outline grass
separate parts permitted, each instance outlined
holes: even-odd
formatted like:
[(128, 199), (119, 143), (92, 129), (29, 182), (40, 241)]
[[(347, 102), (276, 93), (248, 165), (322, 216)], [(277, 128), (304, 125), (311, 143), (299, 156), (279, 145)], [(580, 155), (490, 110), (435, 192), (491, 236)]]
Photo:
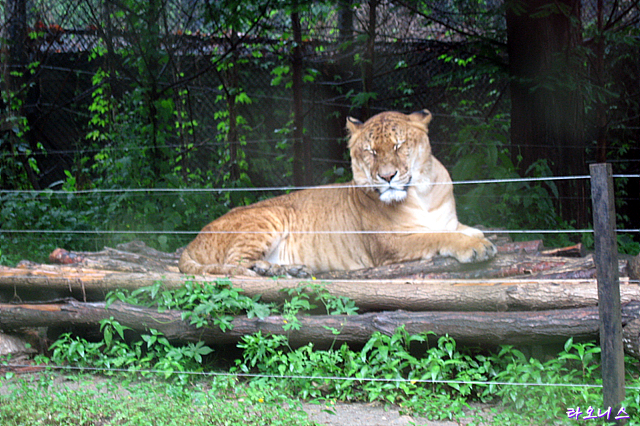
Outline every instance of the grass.
[[(147, 377), (141, 379), (128, 373), (117, 373), (111, 376), (63, 373), (54, 369), (19, 377), (8, 372), (0, 380), (0, 425), (5, 426), (19, 426), (46, 425), (51, 426), (74, 425), (82, 426), (109, 425), (162, 426), (167, 425), (258, 426), (317, 426), (303, 410), (301, 401), (285, 390), (287, 386), (284, 380), (253, 380), (240, 382), (232, 375), (210, 376), (206, 379), (186, 381)], [(521, 392), (517, 400), (546, 407), (549, 415), (532, 416), (532, 411), (517, 404), (502, 403), (485, 405), (471, 409), (466, 406), (463, 424), (471, 426), (490, 425), (571, 425), (580, 423), (562, 414), (551, 414), (552, 408), (565, 410), (563, 399), (558, 395), (547, 394), (543, 389), (526, 389), (517, 386), (513, 391)], [(433, 395), (420, 402), (440, 412), (455, 410), (455, 401), (444, 395)], [(627, 425), (638, 425), (638, 390), (628, 389), (625, 407), (631, 418)], [(574, 394), (571, 400), (586, 413), (587, 407)], [(336, 400), (311, 399), (318, 403), (330, 404)], [(639, 384), (636, 378), (626, 385), (635, 387)], [(603, 425), (602, 421), (590, 420), (588, 424)], [(601, 407), (594, 405), (595, 412)]]
[(302, 410), (299, 402), (285, 399), (273, 391), (255, 386), (236, 386), (228, 380), (185, 384), (159, 380), (133, 381), (111, 377), (107, 379), (88, 375), (69, 376), (51, 373), (43, 373), (26, 377), (16, 377), (0, 381), (0, 422), (3, 426), (68, 425), (88, 426), (93, 425), (177, 426), (192, 425), (223, 426), (266, 425), (309, 426), (314, 425)]

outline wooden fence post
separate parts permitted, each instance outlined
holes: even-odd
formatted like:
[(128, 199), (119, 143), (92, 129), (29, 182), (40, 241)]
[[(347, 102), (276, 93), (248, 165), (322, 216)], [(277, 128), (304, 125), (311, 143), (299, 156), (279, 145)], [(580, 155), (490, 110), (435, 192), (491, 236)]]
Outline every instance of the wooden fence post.
[(597, 274), (600, 326), (600, 338), (602, 365), (604, 410), (611, 406), (614, 417), (618, 412), (625, 395), (624, 378), (624, 357), (622, 335), (620, 294), (614, 198), (614, 190), (611, 165), (606, 163), (599, 163), (590, 165), (595, 247), (595, 261)]

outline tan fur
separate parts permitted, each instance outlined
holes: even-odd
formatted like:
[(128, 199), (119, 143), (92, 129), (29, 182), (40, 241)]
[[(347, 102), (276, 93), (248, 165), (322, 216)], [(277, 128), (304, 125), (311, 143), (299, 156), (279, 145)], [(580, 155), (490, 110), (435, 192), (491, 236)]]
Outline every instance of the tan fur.
[(198, 236), (185, 249), (179, 263), (181, 272), (193, 274), (207, 273), (232, 275), (239, 274), (289, 274), (302, 276), (306, 274), (334, 270), (350, 270), (428, 258), (438, 254), (452, 256), (462, 262), (484, 261), (494, 256), (497, 249), (483, 236), (481, 231), (460, 224), (457, 218), (450, 176), (442, 164), (431, 155), (427, 128), (432, 116), (425, 110), (408, 115), (391, 111), (379, 114), (363, 123), (349, 117), (347, 124), (354, 180), (348, 184), (330, 185), (296, 192), (234, 209), (204, 227)]

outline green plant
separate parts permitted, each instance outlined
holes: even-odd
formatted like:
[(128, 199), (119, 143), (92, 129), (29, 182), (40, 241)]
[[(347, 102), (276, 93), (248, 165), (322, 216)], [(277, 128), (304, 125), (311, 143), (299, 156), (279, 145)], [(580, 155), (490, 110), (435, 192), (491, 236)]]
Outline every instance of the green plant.
[(271, 309), (270, 305), (259, 302), (257, 297), (253, 298), (242, 295), (241, 290), (233, 287), (229, 279), (218, 279), (214, 282), (203, 283), (187, 280), (182, 287), (172, 290), (165, 289), (161, 281), (156, 282), (152, 286), (142, 287), (133, 291), (121, 290), (110, 292), (106, 297), (106, 306), (118, 300), (122, 302), (149, 307), (157, 307), (160, 312), (170, 309), (183, 311), (182, 318), (199, 327), (212, 325), (218, 327), (223, 331), (230, 328), (233, 316), (245, 313), (249, 318), (256, 317), (263, 318), (269, 315)]
[(77, 339), (72, 337), (71, 333), (63, 333), (49, 348), (52, 352), (51, 361), (59, 363), (69, 362), (79, 366), (90, 365), (93, 360), (101, 355), (102, 342), (96, 343), (89, 342), (84, 339)]
[[(3, 229), (22, 231), (26, 232), (8, 232), (0, 235), (0, 247), (5, 249), (7, 258), (14, 262), (27, 258), (36, 261), (44, 261), (50, 252), (57, 247), (68, 245), (73, 245), (80, 249), (98, 249), (96, 241), (87, 240), (84, 231), (90, 231), (92, 224), (92, 217), (98, 213), (100, 207), (73, 193), (62, 193), (50, 190), (30, 191), (10, 192), (0, 195), (0, 222)], [(64, 230), (68, 232), (52, 233), (45, 232), (54, 230)], [(28, 238), (35, 233), (39, 233), (39, 238)]]
[[(471, 402), (499, 402), (501, 409), (492, 414), (495, 424), (528, 424), (531, 419), (562, 424), (569, 422), (566, 412), (573, 407), (602, 407), (601, 390), (589, 386), (601, 384), (598, 346), (590, 342), (577, 343), (570, 338), (556, 356), (545, 360), (527, 356), (515, 346), (504, 346), (494, 353), (458, 347), (455, 340), (448, 336), (435, 337), (433, 333), (410, 335), (402, 326), (390, 335), (377, 332), (359, 349), (343, 344), (319, 350), (313, 343), (293, 348), (286, 335), (265, 335), (261, 332), (243, 337), (236, 347), (242, 351), (228, 374), (251, 374), (248, 384), (264, 402), (269, 391), (281, 398), (297, 397), (330, 401), (378, 401), (399, 405), (405, 413), (422, 415), (432, 419), (481, 418), (478, 414), (469, 414)], [(109, 294), (108, 303), (119, 301), (156, 307), (160, 310), (179, 309), (184, 312), (183, 318), (198, 326), (229, 327), (226, 317), (243, 313), (254, 315), (282, 314), (283, 330), (292, 330), (300, 326), (298, 318), (321, 305), (328, 314), (351, 314), (356, 311), (351, 301), (330, 295), (324, 285), (312, 281), (288, 292), (290, 300), (277, 307), (263, 304), (234, 291), (227, 279), (205, 284), (188, 281), (183, 288), (169, 291), (160, 283), (132, 292), (117, 291)], [(200, 342), (176, 346), (153, 328), (140, 336), (110, 318), (101, 322), (102, 341), (94, 342), (64, 334), (52, 346), (51, 362), (98, 368), (110, 376), (119, 370), (138, 372), (148, 377), (159, 373), (177, 383), (193, 383), (193, 372), (209, 370), (212, 350)], [(627, 366), (627, 386), (640, 386), (638, 366), (630, 360)], [(628, 393), (625, 402), (628, 411), (640, 409), (640, 401), (634, 393)], [(223, 394), (230, 395), (230, 378), (216, 377)], [(338, 339), (340, 330), (334, 330)]]
[[(492, 380), (500, 382), (532, 383), (528, 386), (493, 385), (487, 388), (487, 395), (498, 395), (505, 405), (513, 406), (515, 411), (531, 418), (545, 415), (554, 418), (566, 418), (566, 410), (571, 407), (602, 407), (602, 397), (599, 390), (583, 386), (587, 384), (602, 384), (599, 374), (599, 358), (600, 348), (592, 343), (574, 343), (572, 339), (568, 339), (558, 357), (543, 362), (535, 358), (528, 358), (519, 350), (511, 346), (506, 346), (493, 358), (498, 366)], [(575, 387), (569, 386), (575, 383)]]
[(202, 342), (192, 343), (177, 347), (173, 345), (157, 330), (150, 329), (148, 334), (141, 334), (141, 339), (130, 343), (125, 340), (124, 332), (131, 329), (122, 326), (112, 318), (101, 321), (100, 329), (103, 333), (103, 340), (96, 342), (90, 342), (85, 339), (72, 336), (70, 332), (62, 335), (49, 347), (52, 352), (51, 361), (58, 364), (70, 363), (75, 366), (97, 368), (105, 374), (110, 375), (122, 370), (131, 372), (143, 370), (143, 374), (148, 375), (150, 370), (162, 373), (166, 378), (177, 377), (183, 381), (188, 377), (179, 374), (188, 371), (197, 371), (204, 362), (204, 357), (212, 353), (212, 349), (206, 346)]
[[(301, 312), (309, 312), (318, 307), (310, 301), (320, 302), (323, 306), (327, 315), (355, 315), (358, 310), (353, 300), (343, 296), (336, 296), (331, 294), (326, 288), (325, 284), (311, 281), (294, 288), (284, 290), (290, 297), (283, 304), (281, 310), (283, 318), (283, 328), (286, 330), (298, 330), (301, 326), (298, 320), (297, 315)], [(339, 330), (335, 330), (336, 334), (339, 334)]]
[[(1, 248), (3, 244), (0, 241), (0, 265), (5, 265), (9, 262), (8, 258), (4, 255)], [(0, 236), (0, 240), (2, 240), (4, 237), (5, 236)]]
[(36, 157), (36, 153), (45, 153), (41, 142), (31, 144), (28, 137), (31, 127), (24, 111), (26, 100), (31, 89), (41, 63), (35, 60), (24, 67), (15, 66), (7, 68), (7, 72), (3, 72), (0, 76), (0, 84), (2, 88), (0, 96), (0, 113), (2, 128), (0, 135), (0, 173), (0, 182), (2, 182), (2, 188), (21, 189), (31, 189), (38, 188), (37, 176), (40, 172)]
[(317, 307), (309, 302), (309, 295), (305, 294), (301, 294), (292, 297), (284, 302), (282, 309), (283, 325), (283, 330), (299, 330), (301, 326), (297, 315), (302, 311), (308, 311)]
[(295, 291), (307, 291), (318, 301), (324, 306), (325, 312), (329, 315), (356, 315), (359, 309), (353, 300), (345, 296), (336, 296), (331, 294), (326, 288), (326, 284), (312, 281), (302, 286), (298, 287)]
[[(91, 342), (68, 333), (62, 334), (50, 348), (52, 352), (51, 360), (59, 364), (67, 362), (77, 365), (104, 368), (107, 373), (112, 369), (127, 369), (131, 371), (150, 369), (162, 371), (166, 377), (189, 370), (199, 369), (206, 356), (212, 353), (212, 349), (199, 342), (176, 346), (170, 343), (161, 333), (154, 329), (149, 329), (149, 334), (140, 334), (140, 340), (127, 341), (124, 334), (131, 329), (120, 324), (112, 318), (100, 321), (101, 341)], [(201, 284), (188, 281), (183, 288), (173, 291), (164, 290), (160, 282), (148, 287), (144, 287), (131, 292), (120, 290), (109, 293), (106, 298), (106, 307), (117, 301), (146, 306), (155, 306), (161, 311), (172, 309), (183, 310), (183, 318), (198, 327), (209, 326), (218, 326), (224, 331), (232, 326), (233, 316), (243, 312), (250, 316), (266, 316), (269, 312), (269, 307), (241, 294), (237, 289), (233, 289), (228, 281), (220, 280), (216, 283)]]
[(640, 242), (636, 241), (633, 235), (624, 233), (617, 233), (617, 240), (619, 254), (620, 253), (632, 255), (638, 255), (640, 252)]
[[(362, 400), (372, 401), (378, 400), (401, 405), (405, 411), (440, 418), (461, 416), (463, 409), (467, 407), (466, 397), (481, 398), (481, 393), (475, 386), (456, 382), (466, 380), (486, 380), (490, 371), (488, 358), (474, 358), (457, 351), (453, 340), (447, 337), (439, 338), (436, 346), (428, 349), (422, 354), (413, 354), (411, 346), (426, 344), (429, 335), (410, 336), (401, 328), (390, 336), (379, 333), (374, 334), (360, 351), (354, 351), (346, 344), (337, 349), (317, 350), (310, 344), (294, 349), (289, 346), (286, 338), (282, 336), (264, 336), (260, 333), (245, 337), (237, 346), (243, 350), (243, 358), (236, 361), (235, 371), (244, 372), (256, 371), (264, 375), (293, 376), (277, 383), (285, 392), (300, 395), (305, 398), (318, 398), (353, 401)], [(443, 411), (441, 405), (445, 400), (449, 410)], [(437, 401), (432, 405), (424, 401)], [(446, 380), (454, 380), (446, 385)]]

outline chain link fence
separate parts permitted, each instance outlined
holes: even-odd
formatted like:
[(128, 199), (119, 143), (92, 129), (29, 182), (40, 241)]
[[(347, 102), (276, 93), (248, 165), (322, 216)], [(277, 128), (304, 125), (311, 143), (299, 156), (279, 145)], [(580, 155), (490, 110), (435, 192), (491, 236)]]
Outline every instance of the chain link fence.
[[(96, 128), (91, 107), (100, 88), (107, 82), (114, 100), (123, 101), (136, 86), (149, 93), (149, 84), (155, 84), (158, 97), (173, 102), (176, 115), (167, 121), (192, 126), (186, 131), (170, 131), (155, 148), (163, 151), (162, 160), (177, 163), (185, 174), (199, 169), (220, 176), (230, 173), (229, 158), (233, 155), (246, 155), (246, 172), (255, 187), (284, 187), (293, 185), (293, 94), (290, 86), (292, 44), (290, 38), (290, 17), (282, 12), (272, 16), (260, 31), (246, 33), (218, 31), (215, 36), (205, 30), (212, 24), (196, 19), (201, 2), (167, 3), (168, 17), (156, 40), (158, 62), (155, 75), (146, 78), (135, 66), (136, 55), (157, 54), (140, 39), (140, 32), (128, 31), (124, 22), (109, 22), (106, 6), (88, 1), (58, 1), (53, 8), (46, 1), (35, 1), (26, 18), (30, 38), (24, 47), (26, 64), (37, 64), (24, 92), (24, 112), (31, 128), (27, 140), (32, 157), (38, 161), (38, 187), (59, 189), (70, 171), (88, 167), (106, 146), (116, 155), (149, 149), (150, 141), (89, 140), (86, 135)], [(392, 109), (409, 112), (427, 107), (436, 116), (429, 131), (434, 152), (450, 169), (459, 151), (486, 143), (478, 135), (480, 126), (493, 122), (492, 143), (508, 146), (509, 82), (505, 68), (508, 61), (505, 50), (494, 45), (490, 56), (486, 54), (487, 44), (477, 43), (486, 33), (496, 37), (496, 44), (505, 43), (505, 19), (498, 11), (502, 2), (487, 2), (484, 10), (457, 8), (449, 2), (431, 3), (432, 15), (426, 16), (406, 2), (378, 1), (377, 6), (376, 40), (372, 57), (368, 57), (366, 39), (373, 1), (353, 7), (352, 24), (346, 32), (338, 14), (324, 14), (311, 9), (304, 32), (303, 57), (306, 78), (303, 87), (304, 138), (311, 152), (313, 185), (334, 181), (348, 173), (349, 163), (345, 140), (345, 119), (350, 115), (363, 120), (375, 112)], [(234, 140), (229, 137), (229, 91), (241, 92), (246, 99), (234, 105), (238, 125)], [(582, 1), (582, 20), (593, 23), (597, 10), (595, 1)], [(371, 60), (373, 71), (371, 92), (363, 93), (364, 63)], [(638, 118), (618, 123), (627, 132), (619, 138), (628, 138)], [(637, 76), (630, 72), (619, 74), (626, 87), (637, 83)], [(631, 47), (621, 57), (639, 69)], [(94, 78), (99, 69), (110, 71), (109, 79), (97, 82)], [(134, 114), (130, 115), (131, 126), (146, 125)], [(462, 128), (470, 128), (465, 140), (455, 139)], [(0, 150), (2, 157), (16, 155), (3, 144)], [(12, 26), (5, 10), (3, 33)], [(16, 70), (5, 62), (5, 76)], [(78, 183), (92, 176), (78, 173)], [(632, 163), (625, 171), (637, 171), (637, 164)], [(481, 76), (476, 72), (481, 65), (487, 72)]]
[[(229, 149), (221, 124), (227, 105), (224, 98), (230, 82), (218, 66), (221, 58), (236, 63), (235, 88), (246, 93), (251, 103), (237, 105), (242, 124), (237, 136), (247, 157), (251, 179), (256, 186), (285, 186), (293, 184), (291, 167), (293, 96), (286, 79), (274, 86), (274, 68), (290, 66), (291, 41), (287, 40), (289, 17), (281, 14), (269, 19), (270, 29), (262, 31), (260, 36), (243, 35), (237, 40), (224, 36), (212, 36), (198, 30), (206, 24), (197, 19), (200, 2), (169, 3), (165, 6), (167, 19), (158, 45), (167, 61), (152, 79), (164, 97), (173, 99), (182, 121), (198, 123), (192, 134), (182, 139), (169, 138), (166, 143), (175, 155), (191, 143), (199, 152), (185, 156), (185, 169), (216, 167), (221, 150)], [(101, 147), (87, 140), (85, 135), (92, 130), (90, 109), (97, 86), (92, 80), (97, 70), (112, 67), (113, 96), (120, 96), (141, 81), (133, 81), (125, 70), (114, 65), (117, 60), (126, 65), (130, 58), (113, 56), (118, 49), (144, 49), (139, 34), (120, 31), (130, 23), (112, 22), (112, 27), (105, 27), (113, 5), (63, 1), (54, 2), (34, 1), (26, 16), (30, 41), (24, 46), (26, 63), (37, 63), (36, 73), (29, 83), (24, 109), (31, 127), (29, 143), (40, 169), (39, 188), (54, 186), (65, 179), (65, 173), (85, 157), (92, 157)], [(458, 49), (467, 42), (449, 30), (446, 19), (463, 19), (461, 14), (447, 15), (445, 4), (440, 7), (443, 23), (432, 21), (400, 4), (378, 1), (372, 97), (367, 102), (370, 113), (392, 109), (408, 112), (424, 108), (430, 109), (438, 117), (433, 126), (434, 145), (438, 146), (438, 128), (447, 129), (455, 125), (447, 115), (463, 100), (468, 103), (485, 104), (491, 93), (506, 90), (506, 82), (489, 77), (465, 93), (456, 92), (437, 78), (455, 69), (454, 64), (442, 58)], [(369, 2), (354, 8), (347, 46), (340, 48), (338, 15), (309, 11), (316, 19), (314, 26), (306, 28), (304, 47), (304, 67), (309, 78), (303, 86), (304, 136), (311, 148), (313, 183), (323, 183), (335, 179), (334, 171), (348, 166), (344, 128), (347, 114), (364, 120), (361, 96), (363, 87), (362, 72), (365, 44), (363, 36), (368, 30)], [(500, 101), (492, 114), (507, 107)], [(2, 26), (6, 30), (12, 23), (7, 18)], [(505, 25), (498, 15), (495, 26)]]
[[(91, 82), (98, 64), (87, 60), (91, 47), (95, 46), (96, 37), (85, 32), (65, 31), (49, 49), (43, 51), (37, 79), (30, 90), (25, 109), (35, 138), (45, 148), (38, 163), (42, 169), (41, 186), (46, 187), (65, 178), (64, 170), (69, 170), (78, 159), (95, 153), (97, 148), (84, 139), (90, 127), (92, 94), (96, 88)], [(454, 49), (448, 43), (414, 42), (377, 43), (372, 112), (393, 109), (408, 112), (424, 108), (432, 110), (438, 119), (434, 122), (435, 136), (439, 126), (449, 120), (447, 105), (455, 106), (464, 98), (466, 102), (480, 104), (489, 97), (488, 93), (506, 89), (506, 82), (488, 78), (467, 93), (458, 93), (438, 84), (434, 79), (454, 69), (439, 58)], [(258, 60), (250, 60), (238, 66), (238, 85), (250, 99), (250, 103), (239, 105), (238, 113), (246, 123), (239, 132), (249, 164), (258, 166), (252, 176), (257, 186), (286, 186), (292, 184), (290, 163), (292, 155), (291, 125), (293, 102), (291, 90), (283, 83), (274, 86), (272, 69), (286, 63), (280, 55), (266, 55)], [(305, 68), (314, 70), (314, 80), (304, 84), (304, 123), (305, 137), (312, 141), (313, 183), (322, 183), (328, 180), (327, 175), (334, 167), (347, 167), (344, 138), (344, 125), (347, 114), (365, 120), (353, 99), (361, 89), (360, 69), (356, 66), (336, 65), (333, 60), (311, 52), (305, 59)], [(215, 56), (185, 55), (172, 58), (176, 69), (185, 75), (198, 75), (182, 87), (181, 95), (168, 91), (188, 114), (185, 120), (198, 122), (191, 140), (201, 151), (190, 167), (207, 168), (206, 160), (213, 160), (218, 149), (226, 144), (219, 128), (221, 112), (226, 109), (223, 89), (224, 79), (211, 63)], [(278, 174), (262, 169), (275, 163)], [(127, 85), (127, 79), (119, 79), (118, 85)], [(171, 85), (171, 81), (160, 81), (165, 88)], [(178, 146), (181, 141), (173, 140), (169, 144)], [(505, 104), (496, 106), (504, 111)]]

